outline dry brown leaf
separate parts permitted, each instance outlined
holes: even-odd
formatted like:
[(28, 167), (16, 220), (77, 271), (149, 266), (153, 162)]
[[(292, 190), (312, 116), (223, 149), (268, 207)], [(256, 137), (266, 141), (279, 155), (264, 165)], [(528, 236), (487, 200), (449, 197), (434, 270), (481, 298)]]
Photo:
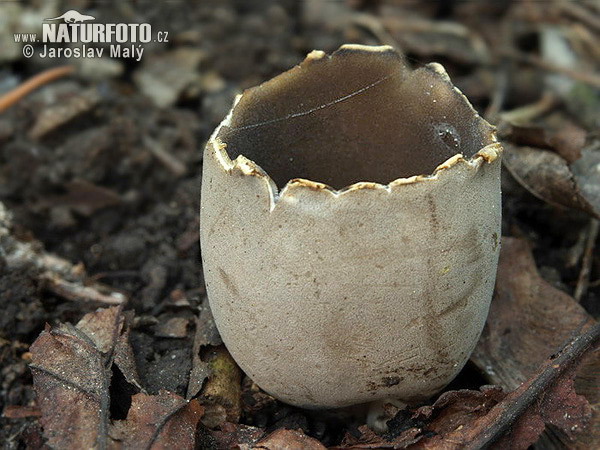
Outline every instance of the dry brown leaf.
[[(551, 424), (570, 434), (580, 431), (590, 418), (591, 412), (590, 407), (585, 398), (576, 394), (573, 385), (574, 370), (570, 370), (570, 374), (563, 374), (556, 383), (541, 392), (527, 390), (540, 380), (536, 376), (508, 395), (491, 409), (479, 417), (466, 414), (446, 414), (441, 420), (444, 432), (420, 441), (415, 447), (429, 449), (445, 448), (446, 449), (479, 448), (483, 445), (494, 443), (498, 448), (515, 449), (526, 449), (537, 441), (539, 436), (545, 430), (545, 424)], [(498, 440), (487, 438), (499, 429), (497, 425), (503, 417), (514, 415), (519, 413), (501, 432), (505, 435)], [(518, 411), (511, 407), (522, 403), (526, 397), (529, 402), (523, 405), (524, 410)]]
[[(128, 325), (131, 321), (133, 317), (133, 312), (123, 313), (121, 307), (111, 307), (113, 308), (99, 309), (94, 313), (85, 315), (77, 324), (76, 327), (84, 332), (94, 343), (99, 350), (105, 354), (112, 352), (113, 361), (117, 366), (127, 381), (139, 390), (144, 391), (140, 383), (134, 356), (129, 340), (130, 329)], [(108, 327), (111, 323), (115, 324), (114, 328)]]
[(600, 152), (595, 150), (582, 151), (582, 155), (587, 155), (584, 161), (583, 156), (570, 166), (560, 155), (550, 151), (532, 147), (520, 147), (504, 141), (503, 145), (505, 149), (504, 164), (516, 180), (534, 195), (552, 205), (582, 210), (596, 217), (600, 217), (600, 179), (597, 175), (597, 167), (600, 162)]
[(92, 216), (95, 212), (104, 208), (117, 205), (122, 202), (121, 196), (113, 190), (106, 187), (97, 185), (88, 181), (81, 179), (74, 179), (65, 185), (67, 193), (57, 196), (48, 196), (43, 199), (37, 207), (61, 207), (71, 209), (87, 217)]
[[(534, 411), (529, 411), (523, 416), (518, 424), (519, 431), (499, 442), (511, 442), (513, 448), (526, 448), (535, 443), (545, 428), (544, 424), (553, 425), (566, 434), (569, 440), (573, 441), (575, 437), (586, 435), (580, 432), (582, 427), (586, 427), (591, 417), (591, 407), (584, 397), (576, 394), (574, 386), (575, 369), (569, 375), (565, 376), (541, 396), (540, 402)], [(518, 442), (510, 441), (511, 437), (515, 440), (515, 436), (519, 436), (521, 444), (519, 447)], [(532, 430), (529, 434), (526, 430)]]
[(101, 100), (101, 96), (98, 90), (94, 88), (89, 89), (76, 92), (65, 98), (61, 98), (61, 103), (57, 102), (42, 109), (37, 118), (36, 122), (29, 131), (30, 139), (37, 140), (77, 117), (88, 112), (97, 106)]
[(600, 347), (587, 356), (582, 363), (575, 379), (575, 386), (576, 392), (586, 397), (592, 408), (592, 418), (586, 432), (578, 435), (573, 447), (581, 450), (600, 447)]
[(498, 386), (483, 386), (479, 391), (471, 390), (448, 391), (440, 395), (432, 406), (425, 406), (418, 409), (413, 416), (417, 419), (430, 419), (426, 426), (427, 430), (443, 436), (455, 431), (459, 427), (472, 422), (477, 418), (485, 416), (491, 409), (495, 405), (507, 395)]
[(50, 446), (60, 448), (86, 448), (107, 446), (108, 439), (110, 395), (109, 389), (112, 372), (111, 368), (114, 361), (128, 381), (139, 389), (132, 352), (129, 344), (126, 323), (121, 307), (113, 307), (86, 314), (76, 326), (62, 325), (54, 329), (46, 328), (31, 346), (32, 362), (31, 366), (38, 402), (42, 415), (40, 422), (44, 428), (44, 434)]
[(73, 326), (63, 325), (54, 329), (46, 328), (31, 346), (33, 380), (39, 406), (42, 412), (40, 420), (49, 446), (53, 448), (70, 449), (93, 448), (105, 448), (107, 444), (107, 433), (109, 417), (109, 394), (110, 366), (103, 355), (87, 335)]
[(430, 20), (413, 17), (407, 18), (405, 12), (387, 5), (390, 10), (382, 14), (381, 22), (384, 27), (407, 53), (413, 53), (423, 57), (442, 55), (458, 63), (469, 64), (486, 63), (490, 57), (489, 51), (485, 42), (480, 35), (462, 24)]
[(112, 438), (125, 448), (142, 448), (155, 450), (180, 448), (185, 449), (195, 449), (196, 429), (204, 410), (197, 400), (188, 401), (176, 394), (165, 391), (161, 391), (158, 395), (152, 396), (142, 393), (137, 394), (132, 397), (132, 403), (125, 421), (115, 421), (110, 433)]
[(501, 388), (493, 386), (483, 386), (480, 391), (472, 390), (448, 391), (440, 395), (433, 405), (420, 407), (412, 413), (406, 410), (400, 412), (395, 420), (400, 419), (400, 434), (394, 437), (378, 435), (366, 426), (359, 427), (360, 437), (355, 437), (347, 433), (341, 445), (334, 449), (392, 449), (419, 448), (452, 448), (451, 444), (445, 438), (458, 430), (472, 425), (477, 419), (485, 416), (501, 400), (507, 396)]
[(418, 427), (413, 427), (405, 429), (396, 437), (389, 439), (376, 433), (367, 426), (363, 425), (357, 429), (360, 433), (360, 437), (355, 437), (347, 433), (342, 442), (339, 446), (333, 447), (333, 449), (345, 450), (354, 449), (352, 450), (367, 449), (402, 449), (406, 448), (422, 439), (422, 428)]
[(564, 292), (552, 286), (539, 275), (530, 249), (526, 241), (503, 236), (494, 298), (491, 305), (486, 326), (471, 359), (480, 369), (486, 373), (490, 381), (512, 391), (533, 374), (544, 360), (558, 350), (564, 342), (573, 337), (573, 332), (585, 325), (589, 326), (594, 322), (585, 309)]
[(134, 311), (128, 311), (123, 314), (125, 324), (118, 337), (114, 353), (114, 363), (121, 372), (128, 383), (136, 387), (139, 391), (144, 392), (138, 373), (134, 355), (130, 342), (130, 331), (131, 329), (129, 325), (133, 321)]
[(462, 423), (455, 421), (445, 434), (440, 434), (419, 441), (416, 447), (431, 449), (437, 448), (458, 449), (479, 449), (493, 445), (497, 448), (518, 449), (525, 449), (537, 441), (538, 436), (544, 429), (544, 424), (552, 424), (569, 437), (583, 429), (591, 417), (590, 406), (585, 398), (575, 393), (573, 381), (581, 357), (597, 346), (600, 341), (600, 326), (596, 325), (564, 346), (558, 354), (548, 359), (531, 378), (501, 400), (484, 415), (469, 419), (468, 415), (464, 416), (466, 422)]
[(584, 147), (586, 141), (587, 133), (583, 128), (579, 127), (571, 122), (564, 121), (555, 130), (547, 126), (531, 126), (508, 125), (508, 129), (504, 131), (505, 138), (509, 140), (516, 145), (534, 147), (541, 149), (553, 150), (562, 157), (570, 164), (582, 157), (581, 152)]
[[(572, 297), (548, 284), (538, 273), (530, 248), (525, 241), (504, 237), (502, 243), (495, 294), (484, 331), (471, 359), (487, 376), (490, 381), (507, 389), (515, 389), (533, 375), (543, 361), (558, 350), (563, 342), (571, 338), (575, 331), (588, 328), (596, 322)], [(593, 447), (600, 444), (600, 357), (600, 352), (596, 351), (587, 356), (575, 380), (579, 393), (584, 394), (592, 402), (593, 420), (587, 433), (577, 434), (577, 445), (585, 441)], [(550, 407), (559, 414), (568, 414), (564, 404), (562, 408)]]
[(306, 435), (301, 431), (285, 429), (278, 429), (256, 443), (254, 449), (283, 450), (325, 450), (326, 448), (317, 440)]
[(205, 380), (211, 373), (208, 362), (202, 360), (201, 355), (201, 351), (208, 346), (219, 346), (222, 342), (209, 307), (208, 302), (204, 302), (202, 309), (196, 321), (196, 329), (192, 351), (192, 367), (187, 388), (186, 398), (190, 399), (198, 394)]
[(591, 417), (591, 407), (584, 397), (576, 394), (574, 383), (574, 378), (576, 375), (577, 370), (572, 370), (570, 374), (562, 378), (561, 382), (554, 385), (549, 391), (544, 394), (542, 399), (543, 405), (539, 407), (540, 414), (546, 424), (551, 424), (567, 433), (570, 438), (573, 438), (581, 426), (581, 418), (586, 418), (586, 423)]
[(515, 179), (534, 195), (551, 204), (571, 208), (579, 209), (597, 217), (600, 215), (600, 179), (598, 172), (600, 165), (600, 141), (589, 139), (586, 130), (576, 125), (563, 115), (556, 113), (544, 118), (540, 125), (521, 125), (518, 119), (507, 119), (509, 112), (500, 126), (500, 134), (505, 143), (506, 150), (504, 163)]
[(585, 145), (587, 136), (586, 130), (570, 122), (565, 122), (560, 128), (549, 133), (548, 140), (549, 145), (570, 164), (581, 158), (582, 154), (581, 152)]
[(263, 437), (265, 433), (263, 429), (246, 425), (226, 422), (221, 425), (221, 430), (214, 430), (210, 431), (211, 436), (216, 440), (218, 448), (229, 449), (248, 449), (253, 448), (255, 443), (259, 441)]
[(87, 314), (77, 323), (76, 328), (84, 333), (92, 342), (98, 351), (105, 354), (113, 349), (123, 326), (123, 315), (120, 307), (111, 307), (113, 308), (99, 309), (93, 313)]
[(570, 166), (572, 172), (580, 193), (594, 208), (595, 215), (598, 216), (600, 211), (600, 142), (596, 141), (582, 149), (581, 153), (581, 157)]

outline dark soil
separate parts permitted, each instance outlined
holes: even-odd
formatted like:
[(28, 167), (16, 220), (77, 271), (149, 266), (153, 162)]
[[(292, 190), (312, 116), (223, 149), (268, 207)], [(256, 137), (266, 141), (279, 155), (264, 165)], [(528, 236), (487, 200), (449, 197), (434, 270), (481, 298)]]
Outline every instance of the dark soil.
[[(330, 1), (322, 12), (310, 1), (226, 1), (193, 3), (175, 2), (83, 2), (58, 1), (57, 13), (76, 7), (107, 22), (149, 22), (155, 30), (168, 30), (170, 43), (146, 45), (142, 61), (119, 60), (121, 73), (115, 76), (103, 75), (99, 68), (55, 81), (27, 96), (0, 115), (0, 200), (13, 215), (13, 235), (24, 242), (40, 242), (45, 250), (75, 264), (82, 263), (91, 278), (129, 295), (128, 309), (135, 310), (131, 339), (142, 383), (150, 394), (166, 389), (185, 396), (191, 364), (196, 315), (205, 297), (198, 237), (202, 150), (209, 135), (227, 112), (236, 94), (298, 64), (314, 48), (330, 52), (343, 43), (381, 44), (371, 29), (351, 23), (336, 24), (348, 14), (367, 14), (383, 19), (402, 14), (397, 9), (406, 6), (416, 18), (455, 21), (487, 40), (488, 47), (500, 44), (493, 32), (510, 19), (518, 30), (518, 18), (507, 18), (511, 2), (423, 2), (409, 7), (400, 1)], [(75, 323), (85, 314), (105, 305), (64, 299), (45, 288), (33, 263), (10, 269), (0, 253), (0, 413), (8, 405), (35, 405), (28, 348), (47, 324)], [(590, 222), (587, 214), (553, 207), (528, 192), (505, 171), (503, 177), (503, 234), (529, 239), (541, 274), (555, 286), (572, 295), (578, 282), (580, 265), (565, 263)], [(504, 67), (499, 56), (490, 54), (491, 61), (476, 58), (464, 44), (449, 45), (416, 39), (414, 45), (406, 45), (408, 58), (414, 68), (431, 61), (443, 62), (452, 79), (483, 115), (494, 94), (493, 76)], [(339, 444), (344, 432), (359, 425), (347, 419), (325, 419), (266, 399), (259, 409), (246, 404), (242, 422), (271, 430), (282, 427), (301, 428), (327, 445)], [(510, 110), (539, 99), (542, 73), (530, 66), (510, 63), (510, 79), (501, 110)], [(0, 93), (50, 67), (72, 64), (72, 60), (49, 60), (0, 57)], [(190, 74), (190, 82), (180, 87), (170, 86), (174, 100), (163, 106), (141, 88), (140, 76), (161, 74), (156, 67)], [(22, 419), (0, 417), (0, 440), (6, 448), (19, 448), (40, 438), (35, 416)], [(35, 127), (45, 110), (91, 98), (91, 106), (38, 133)], [(596, 253), (590, 277), (592, 281), (581, 302), (595, 316), (599, 315), (600, 267)], [(487, 383), (485, 378), (470, 364), (450, 387), (468, 389)], [(523, 51), (538, 51), (536, 34), (516, 31), (515, 45)], [(165, 337), (164, 326), (171, 318), (182, 319), (183, 331), (178, 337)], [(23, 2), (19, 14), (40, 9), (42, 2)], [(128, 402), (114, 406), (113, 417), (125, 417)], [(174, 159), (165, 162), (151, 150), (157, 145)], [(184, 58), (174, 54), (181, 49), (192, 51)], [(195, 57), (197, 65), (185, 67)]]

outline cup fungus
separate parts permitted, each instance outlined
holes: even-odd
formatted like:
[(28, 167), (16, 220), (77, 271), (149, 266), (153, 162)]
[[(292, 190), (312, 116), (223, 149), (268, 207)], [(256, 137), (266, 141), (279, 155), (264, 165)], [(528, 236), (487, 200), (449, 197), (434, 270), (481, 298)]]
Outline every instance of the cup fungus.
[(500, 148), (492, 127), (480, 117), (452, 83), (441, 65), (433, 64), (411, 71), (391, 47), (343, 46), (330, 56), (315, 50), (300, 65), (239, 96), (229, 114), (213, 134), (205, 149), (201, 206), (201, 245), (208, 297), (219, 330), (228, 349), (243, 370), (263, 389), (286, 403), (308, 408), (334, 408), (391, 397), (409, 403), (431, 396), (452, 380), (465, 364), (483, 328), (493, 289), (499, 250), (500, 217)]

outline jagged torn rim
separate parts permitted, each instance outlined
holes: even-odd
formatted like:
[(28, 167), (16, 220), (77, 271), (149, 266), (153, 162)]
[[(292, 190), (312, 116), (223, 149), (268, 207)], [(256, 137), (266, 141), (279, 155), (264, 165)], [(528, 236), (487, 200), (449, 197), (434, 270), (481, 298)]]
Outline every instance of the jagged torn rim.
[[(435, 180), (442, 174), (447, 172), (451, 169), (462, 165), (472, 170), (476, 170), (484, 163), (492, 164), (502, 153), (503, 149), (496, 136), (496, 129), (478, 114), (466, 97), (458, 88), (451, 83), (448, 75), (443, 66), (437, 63), (429, 63), (425, 67), (431, 70), (451, 84), (452, 88), (467, 104), (475, 116), (489, 125), (492, 143), (482, 148), (470, 158), (466, 159), (462, 153), (455, 154), (437, 166), (431, 174), (421, 174), (408, 177), (400, 177), (387, 184), (367, 181), (356, 182), (340, 189), (336, 189), (329, 185), (324, 183), (303, 178), (294, 178), (289, 180), (284, 187), (280, 190), (269, 174), (256, 163), (241, 154), (232, 161), (226, 149), (227, 144), (217, 137), (223, 126), (230, 126), (232, 115), (237, 104), (244, 94), (237, 95), (227, 116), (215, 130), (208, 141), (207, 146), (213, 149), (217, 159), (223, 169), (230, 173), (237, 171), (246, 176), (256, 177), (264, 181), (267, 186), (271, 199), (271, 211), (275, 206), (277, 202), (291, 193), (295, 189), (302, 188), (330, 193), (333, 198), (359, 191), (370, 190), (393, 192), (394, 187)], [(390, 46), (367, 46), (355, 44), (347, 44), (342, 46), (337, 50), (359, 50), (375, 52), (396, 51)], [(321, 51), (315, 50), (308, 54), (305, 60), (331, 58), (335, 53), (328, 55)]]

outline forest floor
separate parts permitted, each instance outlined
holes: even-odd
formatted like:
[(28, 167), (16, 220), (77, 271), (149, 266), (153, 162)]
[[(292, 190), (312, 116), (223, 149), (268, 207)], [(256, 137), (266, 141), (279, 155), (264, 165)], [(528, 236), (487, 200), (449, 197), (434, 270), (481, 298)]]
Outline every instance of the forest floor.
[[(594, 1), (477, 1), (413, 2), (397, 0), (299, 1), (140, 2), (40, 1), (0, 2), (0, 261), (0, 441), (5, 448), (163, 447), (194, 448), (454, 448), (492, 443), (524, 448), (535, 443), (546, 448), (598, 448), (600, 444), (600, 358), (596, 320), (600, 315), (600, 255), (596, 250), (600, 209), (600, 10)], [(504, 145), (502, 247), (495, 294), (487, 326), (471, 360), (449, 387), (429, 402), (403, 410), (387, 405), (388, 431), (379, 435), (366, 428), (363, 415), (312, 412), (288, 406), (267, 395), (239, 370), (221, 343), (206, 303), (199, 244), (199, 207), (203, 145), (230, 108), (235, 95), (298, 64), (314, 48), (330, 53), (345, 43), (395, 46), (415, 69), (431, 61), (442, 63), (453, 81), (485, 119), (494, 124)], [(43, 18), (54, 17), (74, 8), (105, 23), (150, 23), (153, 30), (168, 31), (168, 42), (145, 43), (142, 59), (39, 58), (40, 43), (33, 58), (25, 58), (12, 33), (39, 32)], [(27, 95), (15, 95), (31, 77), (38, 87)]]

